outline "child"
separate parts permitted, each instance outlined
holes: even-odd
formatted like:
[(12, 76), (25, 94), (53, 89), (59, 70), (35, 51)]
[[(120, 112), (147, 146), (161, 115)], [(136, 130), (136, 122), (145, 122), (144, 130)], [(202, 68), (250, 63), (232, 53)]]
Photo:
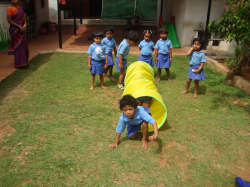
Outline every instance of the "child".
[(120, 74), (119, 79), (118, 88), (119, 88), (123, 90), (124, 88), (123, 83), (127, 67), (127, 57), (129, 53), (130, 50), (129, 45), (131, 45), (138, 41), (138, 35), (136, 32), (132, 31), (130, 31), (125, 37), (125, 38), (120, 44), (118, 48), (116, 59), (116, 70), (121, 72), (121, 76)]
[(104, 81), (103, 72), (104, 74), (106, 67), (107, 69), (107, 50), (105, 45), (101, 44), (103, 37), (104, 36), (102, 32), (97, 30), (98, 31), (94, 31), (92, 35), (94, 42), (95, 43), (91, 44), (89, 48), (87, 53), (89, 54), (88, 59), (88, 66), (89, 70), (91, 73), (91, 85), (90, 90), (93, 90), (94, 88), (95, 75), (98, 74), (99, 74), (100, 78), (101, 86), (103, 89), (107, 89), (106, 88), (104, 85)]
[(130, 139), (134, 139), (137, 133), (141, 128), (141, 124), (143, 127), (142, 148), (143, 149), (147, 149), (147, 141), (148, 127), (148, 123), (153, 124), (154, 134), (148, 138), (150, 141), (155, 140), (158, 136), (158, 129), (156, 121), (152, 118), (148, 108), (147, 107), (139, 106), (138, 105), (137, 101), (133, 96), (129, 95), (125, 95), (120, 101), (120, 110), (124, 112), (122, 114), (120, 117), (116, 131), (116, 136), (115, 143), (108, 146), (111, 149), (115, 147), (117, 148), (118, 147), (119, 139), (120, 138), (122, 131), (123, 133), (127, 124), (127, 131), (128, 131), (127, 135)]
[(113, 26), (108, 26), (105, 28), (105, 32), (106, 36), (102, 41), (102, 44), (106, 45), (107, 50), (108, 54), (107, 53), (108, 59), (108, 67), (103, 75), (105, 79), (106, 78), (109, 78), (105, 76), (109, 70), (110, 80), (114, 82), (117, 81), (113, 78), (112, 73), (114, 63), (112, 53), (113, 49), (116, 56), (117, 54), (116, 43), (114, 39), (113, 38), (114, 30)]
[(164, 68), (165, 68), (169, 82), (173, 82), (172, 81), (170, 78), (170, 74), (169, 67), (171, 66), (172, 62), (172, 45), (171, 41), (167, 39), (168, 31), (168, 29), (164, 27), (161, 27), (159, 31), (161, 39), (157, 41), (156, 45), (155, 46), (155, 59), (156, 67), (158, 67), (158, 78), (156, 81), (156, 82), (160, 82), (161, 78), (161, 69)]
[(140, 20), (140, 18), (137, 14), (135, 17), (133, 26), (140, 26), (141, 25)]
[(188, 57), (190, 55), (189, 65), (190, 64), (188, 71), (188, 76), (186, 84), (186, 88), (185, 91), (182, 92), (182, 94), (188, 93), (188, 92), (192, 79), (194, 79), (195, 85), (194, 98), (197, 98), (198, 96), (199, 81), (204, 80), (206, 79), (204, 70), (203, 69), (204, 64), (206, 61), (205, 54), (201, 51), (202, 47), (202, 42), (200, 38), (195, 38), (193, 41), (193, 45), (187, 53)]
[(153, 66), (153, 59), (151, 54), (153, 53), (154, 49), (154, 43), (150, 40), (152, 36), (152, 31), (150, 30), (144, 30), (143, 34), (144, 38), (144, 40), (140, 42), (139, 46), (140, 52), (141, 50), (141, 55), (139, 56), (138, 61), (142, 61), (148, 63), (152, 68)]

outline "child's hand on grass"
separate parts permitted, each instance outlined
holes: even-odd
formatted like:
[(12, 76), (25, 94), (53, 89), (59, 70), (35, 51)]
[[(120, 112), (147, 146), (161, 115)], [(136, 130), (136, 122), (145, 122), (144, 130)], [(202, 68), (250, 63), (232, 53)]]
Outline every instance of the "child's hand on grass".
[(107, 147), (110, 149), (115, 148), (117, 149), (118, 148), (118, 144), (114, 143), (115, 144), (111, 144)]
[(156, 140), (157, 139), (157, 135), (153, 134), (151, 137), (150, 135), (148, 139), (151, 141)]

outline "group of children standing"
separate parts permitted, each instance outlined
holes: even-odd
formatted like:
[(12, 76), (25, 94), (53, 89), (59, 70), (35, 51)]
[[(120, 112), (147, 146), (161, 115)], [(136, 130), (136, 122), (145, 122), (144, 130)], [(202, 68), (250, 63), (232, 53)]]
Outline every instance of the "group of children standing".
[[(125, 88), (123, 83), (127, 67), (127, 57), (130, 50), (129, 46), (138, 41), (138, 34), (133, 31), (128, 32), (116, 51), (116, 41), (113, 39), (114, 29), (111, 25), (105, 28), (105, 34), (106, 36), (103, 40), (104, 34), (100, 31), (95, 31), (92, 36), (95, 42), (89, 47), (88, 54), (89, 54), (88, 61), (88, 67), (91, 74), (91, 85), (90, 90), (94, 89), (95, 74), (99, 74), (100, 77), (101, 87), (106, 88), (103, 84), (107, 73), (109, 70), (110, 81), (116, 81), (112, 75), (113, 66), (115, 65), (112, 55), (113, 50), (117, 58), (115, 59), (116, 65), (116, 70), (120, 72), (118, 87), (123, 90)], [(147, 140), (155, 140), (158, 136), (158, 130), (156, 121), (153, 119), (149, 110), (150, 102), (145, 105), (139, 106), (142, 103), (137, 99), (130, 95), (125, 95), (120, 101), (120, 110), (123, 112), (120, 118), (116, 131), (115, 143), (109, 145), (108, 148), (118, 148), (119, 139), (126, 126), (128, 131), (127, 135), (130, 139), (134, 139), (137, 133), (143, 125), (142, 149), (147, 149)], [(167, 39), (168, 32), (167, 28), (162, 27), (159, 31), (160, 37), (155, 46), (151, 40), (152, 36), (152, 30), (145, 30), (143, 33), (144, 40), (140, 42), (139, 47), (141, 54), (138, 59), (138, 61), (142, 61), (147, 63), (151, 66), (154, 67), (152, 53), (155, 52), (155, 65), (158, 69), (158, 78), (156, 82), (161, 81), (161, 70), (165, 68), (169, 82), (172, 82), (169, 69), (172, 63), (172, 45), (171, 41)], [(194, 79), (195, 87), (194, 97), (198, 97), (199, 80), (205, 80), (205, 74), (203, 68), (205, 61), (206, 63), (205, 54), (201, 51), (202, 41), (198, 38), (193, 40), (193, 45), (187, 53), (190, 56), (187, 82), (186, 83), (186, 90), (181, 93), (184, 94), (188, 92), (192, 79)], [(148, 124), (152, 124), (154, 129), (154, 134), (147, 139), (148, 131)]]
[[(123, 84), (126, 72), (127, 66), (127, 57), (130, 50), (129, 46), (133, 44), (138, 41), (138, 35), (136, 31), (131, 31), (126, 35), (124, 39), (120, 44), (117, 51), (116, 47), (116, 43), (113, 38), (114, 32), (114, 28), (111, 26), (107, 26), (105, 29), (105, 33), (106, 37), (104, 39), (104, 34), (100, 31), (95, 31), (92, 36), (94, 41), (94, 43), (90, 45), (88, 52), (88, 67), (91, 74), (91, 85), (90, 90), (94, 89), (95, 74), (99, 74), (100, 77), (101, 87), (105, 89), (104, 82), (104, 78), (109, 78), (105, 76), (109, 71), (109, 77), (111, 81), (116, 81), (113, 76), (112, 71), (115, 64), (112, 55), (112, 51), (114, 51), (116, 58), (115, 60), (116, 64), (116, 70), (122, 73), (119, 76), (118, 88), (124, 89), (124, 84)], [(172, 63), (172, 45), (171, 41), (167, 37), (168, 33), (168, 29), (164, 27), (159, 29), (160, 38), (155, 45), (151, 40), (152, 36), (152, 30), (145, 30), (143, 33), (144, 40), (140, 42), (139, 47), (141, 54), (138, 59), (138, 61), (143, 61), (147, 63), (151, 66), (154, 66), (153, 62), (152, 53), (155, 52), (155, 65), (158, 69), (158, 77), (156, 81), (158, 83), (161, 79), (161, 71), (163, 68), (166, 70), (168, 81), (172, 82), (169, 69)], [(188, 77), (185, 91), (181, 92), (184, 94), (188, 92), (190, 84), (193, 78), (195, 81), (195, 90), (194, 97), (198, 97), (198, 93), (199, 83), (200, 80), (205, 80), (205, 74), (203, 70), (204, 61), (206, 63), (205, 54), (201, 50), (202, 43), (200, 39), (196, 38), (193, 42), (193, 47), (186, 54), (191, 56), (189, 61), (190, 65), (188, 72)]]

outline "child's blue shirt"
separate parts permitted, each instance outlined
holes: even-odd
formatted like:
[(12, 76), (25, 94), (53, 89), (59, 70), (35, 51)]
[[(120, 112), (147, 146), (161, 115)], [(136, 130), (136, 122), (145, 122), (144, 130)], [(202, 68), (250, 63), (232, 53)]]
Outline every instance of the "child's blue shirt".
[(123, 112), (122, 115), (120, 117), (116, 131), (118, 133), (123, 133), (126, 127), (126, 125), (139, 125), (144, 121), (148, 122), (149, 124), (153, 124), (155, 121), (144, 109), (142, 106), (137, 106), (137, 110), (135, 111), (135, 115), (133, 119), (128, 118)]
[(129, 44), (126, 40), (125, 38), (120, 44), (117, 51), (117, 58), (119, 58), (119, 54), (122, 54), (123, 58), (123, 59), (127, 59), (127, 57), (129, 53), (130, 49)]
[(95, 43), (91, 44), (89, 48), (87, 53), (91, 55), (92, 55), (92, 59), (94, 59), (96, 61), (100, 61), (105, 60), (105, 54), (107, 54), (107, 49), (105, 45), (101, 44), (99, 44), (99, 45), (94, 42)]
[(115, 40), (113, 38), (109, 39), (108, 37), (105, 37), (102, 41), (101, 43), (105, 45), (106, 45), (107, 49), (108, 54), (109, 53), (113, 51), (113, 47), (114, 48), (117, 46)]
[(206, 60), (205, 55), (203, 51), (199, 51), (197, 54), (197, 52), (193, 50), (190, 55), (189, 64), (192, 65), (197, 65), (203, 63), (201, 62), (206, 62)]
[(144, 40), (140, 42), (139, 47), (140, 49), (141, 47), (141, 54), (147, 56), (151, 55), (153, 51), (154, 47), (154, 44), (151, 40), (148, 42)]
[(165, 40), (165, 41), (161, 39), (159, 40), (158, 40), (155, 46), (156, 49), (158, 49), (160, 54), (169, 54), (169, 49), (172, 49), (173, 47), (171, 41), (168, 39)]

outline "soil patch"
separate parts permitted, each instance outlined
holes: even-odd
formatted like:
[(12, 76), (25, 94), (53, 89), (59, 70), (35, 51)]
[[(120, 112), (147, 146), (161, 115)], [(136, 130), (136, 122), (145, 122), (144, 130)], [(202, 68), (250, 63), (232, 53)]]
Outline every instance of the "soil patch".
[[(250, 67), (243, 67), (241, 71), (241, 74), (239, 76), (241, 77), (249, 82), (250, 82)], [(225, 67), (228, 67), (226, 62), (224, 61), (226, 60), (216, 60), (216, 61)]]

